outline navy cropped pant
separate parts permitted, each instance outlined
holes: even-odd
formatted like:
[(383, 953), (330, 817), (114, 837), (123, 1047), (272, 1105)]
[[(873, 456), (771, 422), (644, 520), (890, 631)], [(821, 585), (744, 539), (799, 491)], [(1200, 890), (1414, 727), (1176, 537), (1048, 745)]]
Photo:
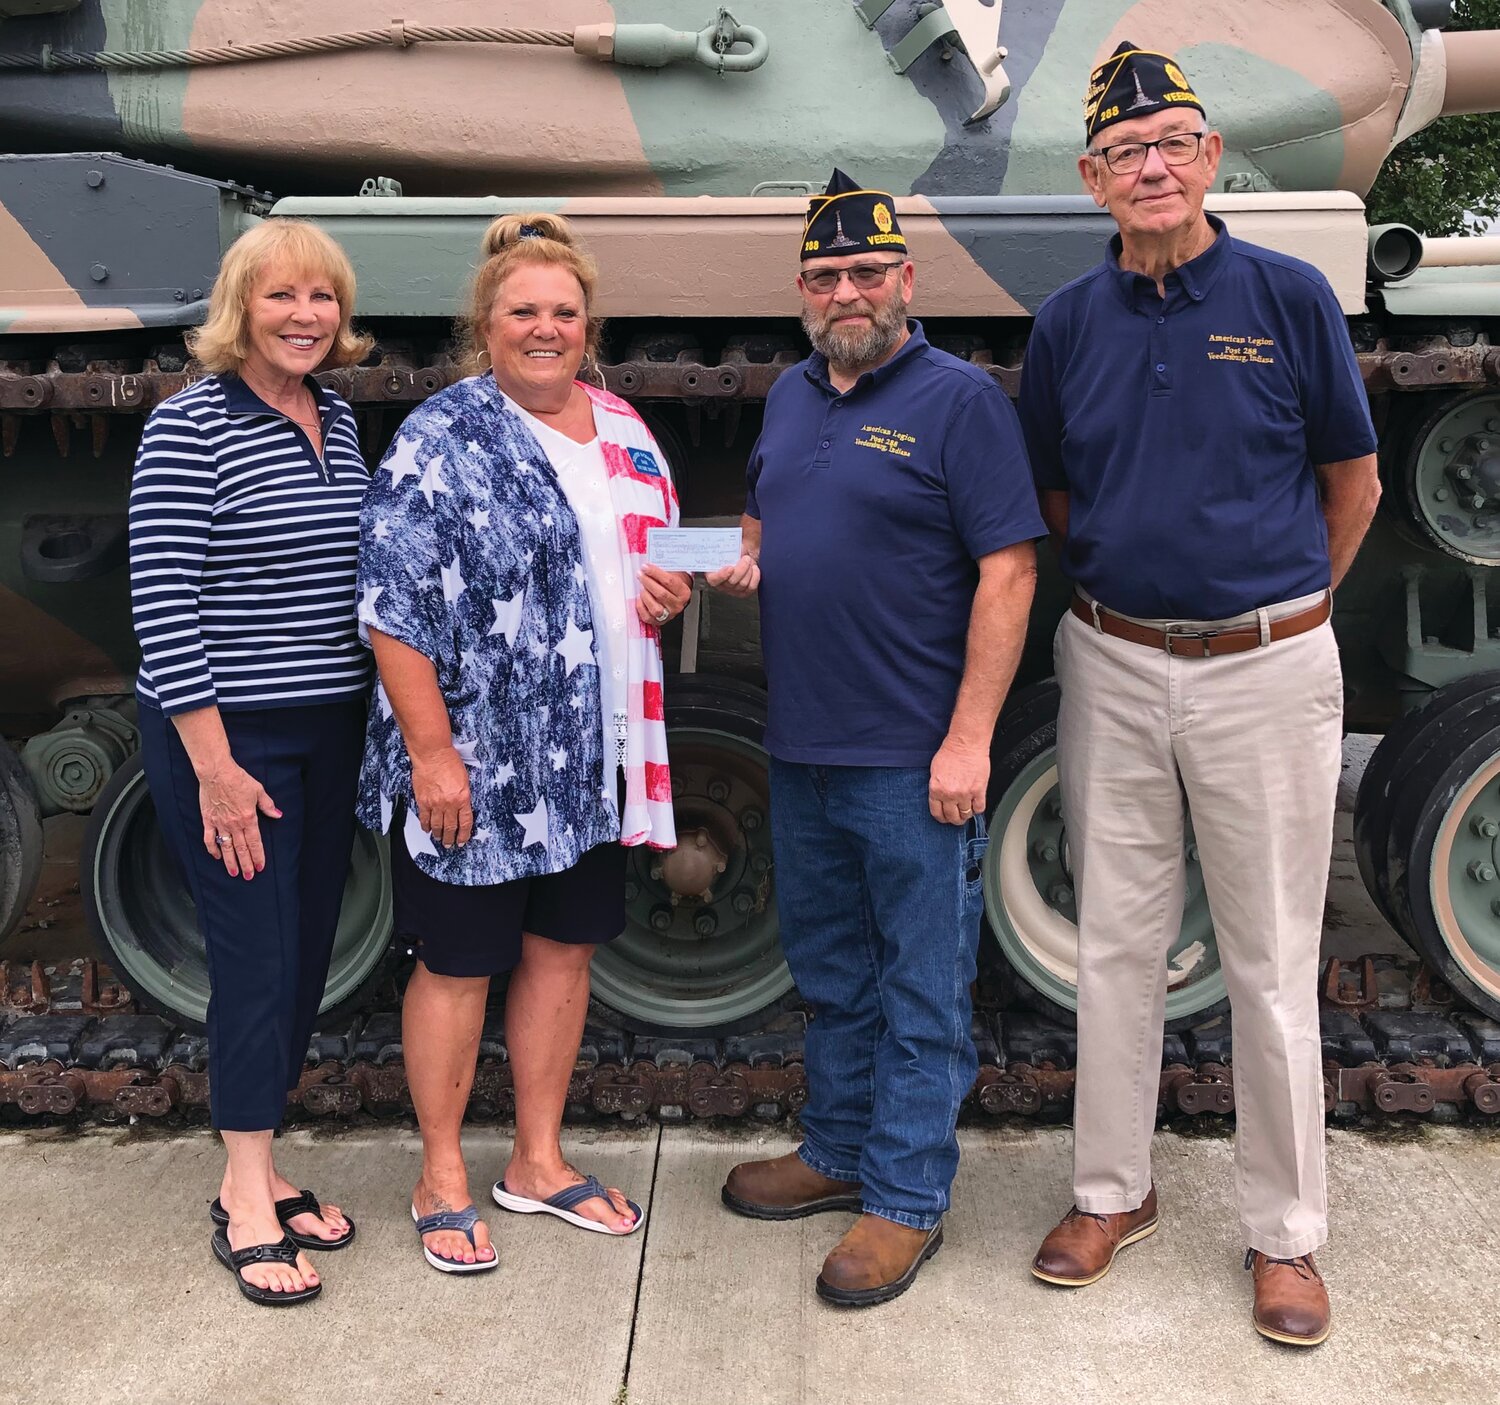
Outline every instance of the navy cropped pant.
[(356, 787), (364, 734), (365, 705), (362, 701), (222, 713), (233, 759), (262, 784), (283, 815), (259, 820), (267, 867), (250, 881), (233, 877), (204, 849), (198, 782), (172, 721), (143, 701), (140, 708), (143, 761), (159, 824), (190, 885), (206, 947), (211, 991), (206, 1020), (209, 1045), (211, 1114), (215, 1129), (235, 1131), (275, 1130), (282, 1123), (287, 1092), (299, 1082), (325, 984), (354, 840)]

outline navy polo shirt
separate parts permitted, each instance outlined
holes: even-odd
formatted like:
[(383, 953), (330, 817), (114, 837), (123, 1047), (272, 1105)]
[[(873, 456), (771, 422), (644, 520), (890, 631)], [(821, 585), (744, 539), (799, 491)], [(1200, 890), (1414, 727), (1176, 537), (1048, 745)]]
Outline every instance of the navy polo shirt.
[(1041, 307), (1026, 350), (1019, 406), (1037, 486), (1069, 492), (1070, 516), (1062, 562), (1065, 573), (1108, 608), (1136, 616), (1219, 619), (1325, 589), (1330, 583), (1329, 545), (1313, 466), (1373, 454), (1377, 440), (1344, 317), (1324, 276), (1305, 262), (1232, 239), (1220, 220), (1208, 217), (1218, 236), (1208, 250), (1165, 277), (1165, 300), (1149, 277), (1121, 270), (1117, 235), (1102, 265), (1054, 293)]
[(994, 381), (983, 370), (930, 346), (916, 322), (898, 353), (841, 394), (830, 384), (827, 361), (818, 353), (777, 379), (768, 397), (763, 431), (749, 459), (746, 512), (762, 521), (760, 605), (770, 713), (764, 745), (778, 759), (800, 763), (906, 767), (929, 765), (946, 735), (963, 671), (966, 637), (978, 575), (977, 558), (1044, 534), (1016, 414)]

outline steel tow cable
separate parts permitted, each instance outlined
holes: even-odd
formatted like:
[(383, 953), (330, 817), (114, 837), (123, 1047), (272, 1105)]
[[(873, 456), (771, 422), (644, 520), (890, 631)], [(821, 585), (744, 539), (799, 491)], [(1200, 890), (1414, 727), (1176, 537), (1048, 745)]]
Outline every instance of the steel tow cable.
[(54, 49), (44, 44), (36, 55), (0, 51), (0, 67), (48, 72), (72, 70), (146, 70), (231, 64), (375, 47), (405, 48), (418, 43), (481, 43), (573, 48), (573, 32), (506, 27), (413, 26), (397, 20), (387, 27), (347, 33), (198, 49), (81, 52)]

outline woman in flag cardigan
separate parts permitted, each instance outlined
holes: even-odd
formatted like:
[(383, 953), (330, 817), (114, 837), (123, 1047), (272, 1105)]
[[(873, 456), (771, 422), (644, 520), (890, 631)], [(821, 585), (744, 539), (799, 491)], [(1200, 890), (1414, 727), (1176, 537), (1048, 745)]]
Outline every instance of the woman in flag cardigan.
[(661, 627), (687, 606), (692, 578), (645, 564), (646, 530), (677, 523), (678, 504), (662, 453), (628, 404), (577, 379), (597, 343), (594, 266), (561, 216), (502, 216), (488, 229), (465, 328), (473, 375), (428, 400), (407, 419), (376, 473), (362, 513), (358, 617), (379, 669), (360, 789), (360, 819), (390, 835), (396, 928), (418, 959), (403, 1002), (404, 1052), (425, 1155), (411, 1207), (428, 1264), (446, 1273), (491, 1270), (499, 1262), (469, 1191), (459, 1139), (492, 975), (510, 971), (504, 1023), (517, 1105), (514, 1149), (492, 1195), (503, 1209), (554, 1214), (583, 1229), (627, 1235), (641, 1224), (639, 1207), (566, 1163), (559, 1143), (562, 1112), (584, 1025), (592, 950), (624, 929), (625, 847), (675, 845), (662, 694)]

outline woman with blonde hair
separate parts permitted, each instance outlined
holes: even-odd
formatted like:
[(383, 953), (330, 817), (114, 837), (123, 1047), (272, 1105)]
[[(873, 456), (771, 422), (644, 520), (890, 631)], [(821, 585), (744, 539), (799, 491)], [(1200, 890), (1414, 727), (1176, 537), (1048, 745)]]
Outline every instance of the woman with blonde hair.
[(226, 1146), (227, 1166), (211, 1214), (217, 1226), (211, 1247), (251, 1301), (268, 1306), (308, 1301), (322, 1284), (302, 1249), (341, 1249), (355, 1234), (349, 1217), (284, 1179), (274, 1163), (271, 1141), (304, 1063), (327, 975), (354, 835), (353, 809), (371, 669), (353, 617), (360, 505), (369, 480), (350, 407), (314, 378), (314, 371), (360, 362), (371, 342), (350, 329), (356, 282), (348, 259), (332, 238), (308, 223), (271, 218), (239, 237), (223, 258), (206, 322), (188, 341), (203, 378), (158, 405), (145, 424), (129, 497), (132, 610), (143, 659), (137, 682), (144, 766), (162, 830), (190, 885), (207, 953), (211, 995), (207, 1015), (212, 1119)]
[(405, 1067), (423, 1138), (423, 1167), (410, 1207), (428, 1264), (447, 1273), (493, 1270), (498, 1261), (470, 1193), (459, 1139), (492, 975), (509, 972), (504, 1029), (516, 1098), (515, 1146), (492, 1196), (504, 1210), (554, 1215), (584, 1230), (620, 1235), (640, 1227), (640, 1207), (564, 1160), (559, 1129), (585, 1019), (592, 951), (624, 930), (625, 846), (675, 844), (662, 695), (661, 627), (687, 605), (692, 579), (645, 563), (646, 530), (677, 522), (677, 500), (661, 450), (630, 405), (578, 377), (597, 349), (596, 270), (561, 216), (502, 216), (487, 231), (464, 330), (472, 375), (428, 400), (407, 419), (374, 477), (362, 523), (359, 619), (374, 648), (379, 677), (360, 789), (360, 818), (373, 829), (390, 829), (396, 930), (418, 957), (403, 1005)]

